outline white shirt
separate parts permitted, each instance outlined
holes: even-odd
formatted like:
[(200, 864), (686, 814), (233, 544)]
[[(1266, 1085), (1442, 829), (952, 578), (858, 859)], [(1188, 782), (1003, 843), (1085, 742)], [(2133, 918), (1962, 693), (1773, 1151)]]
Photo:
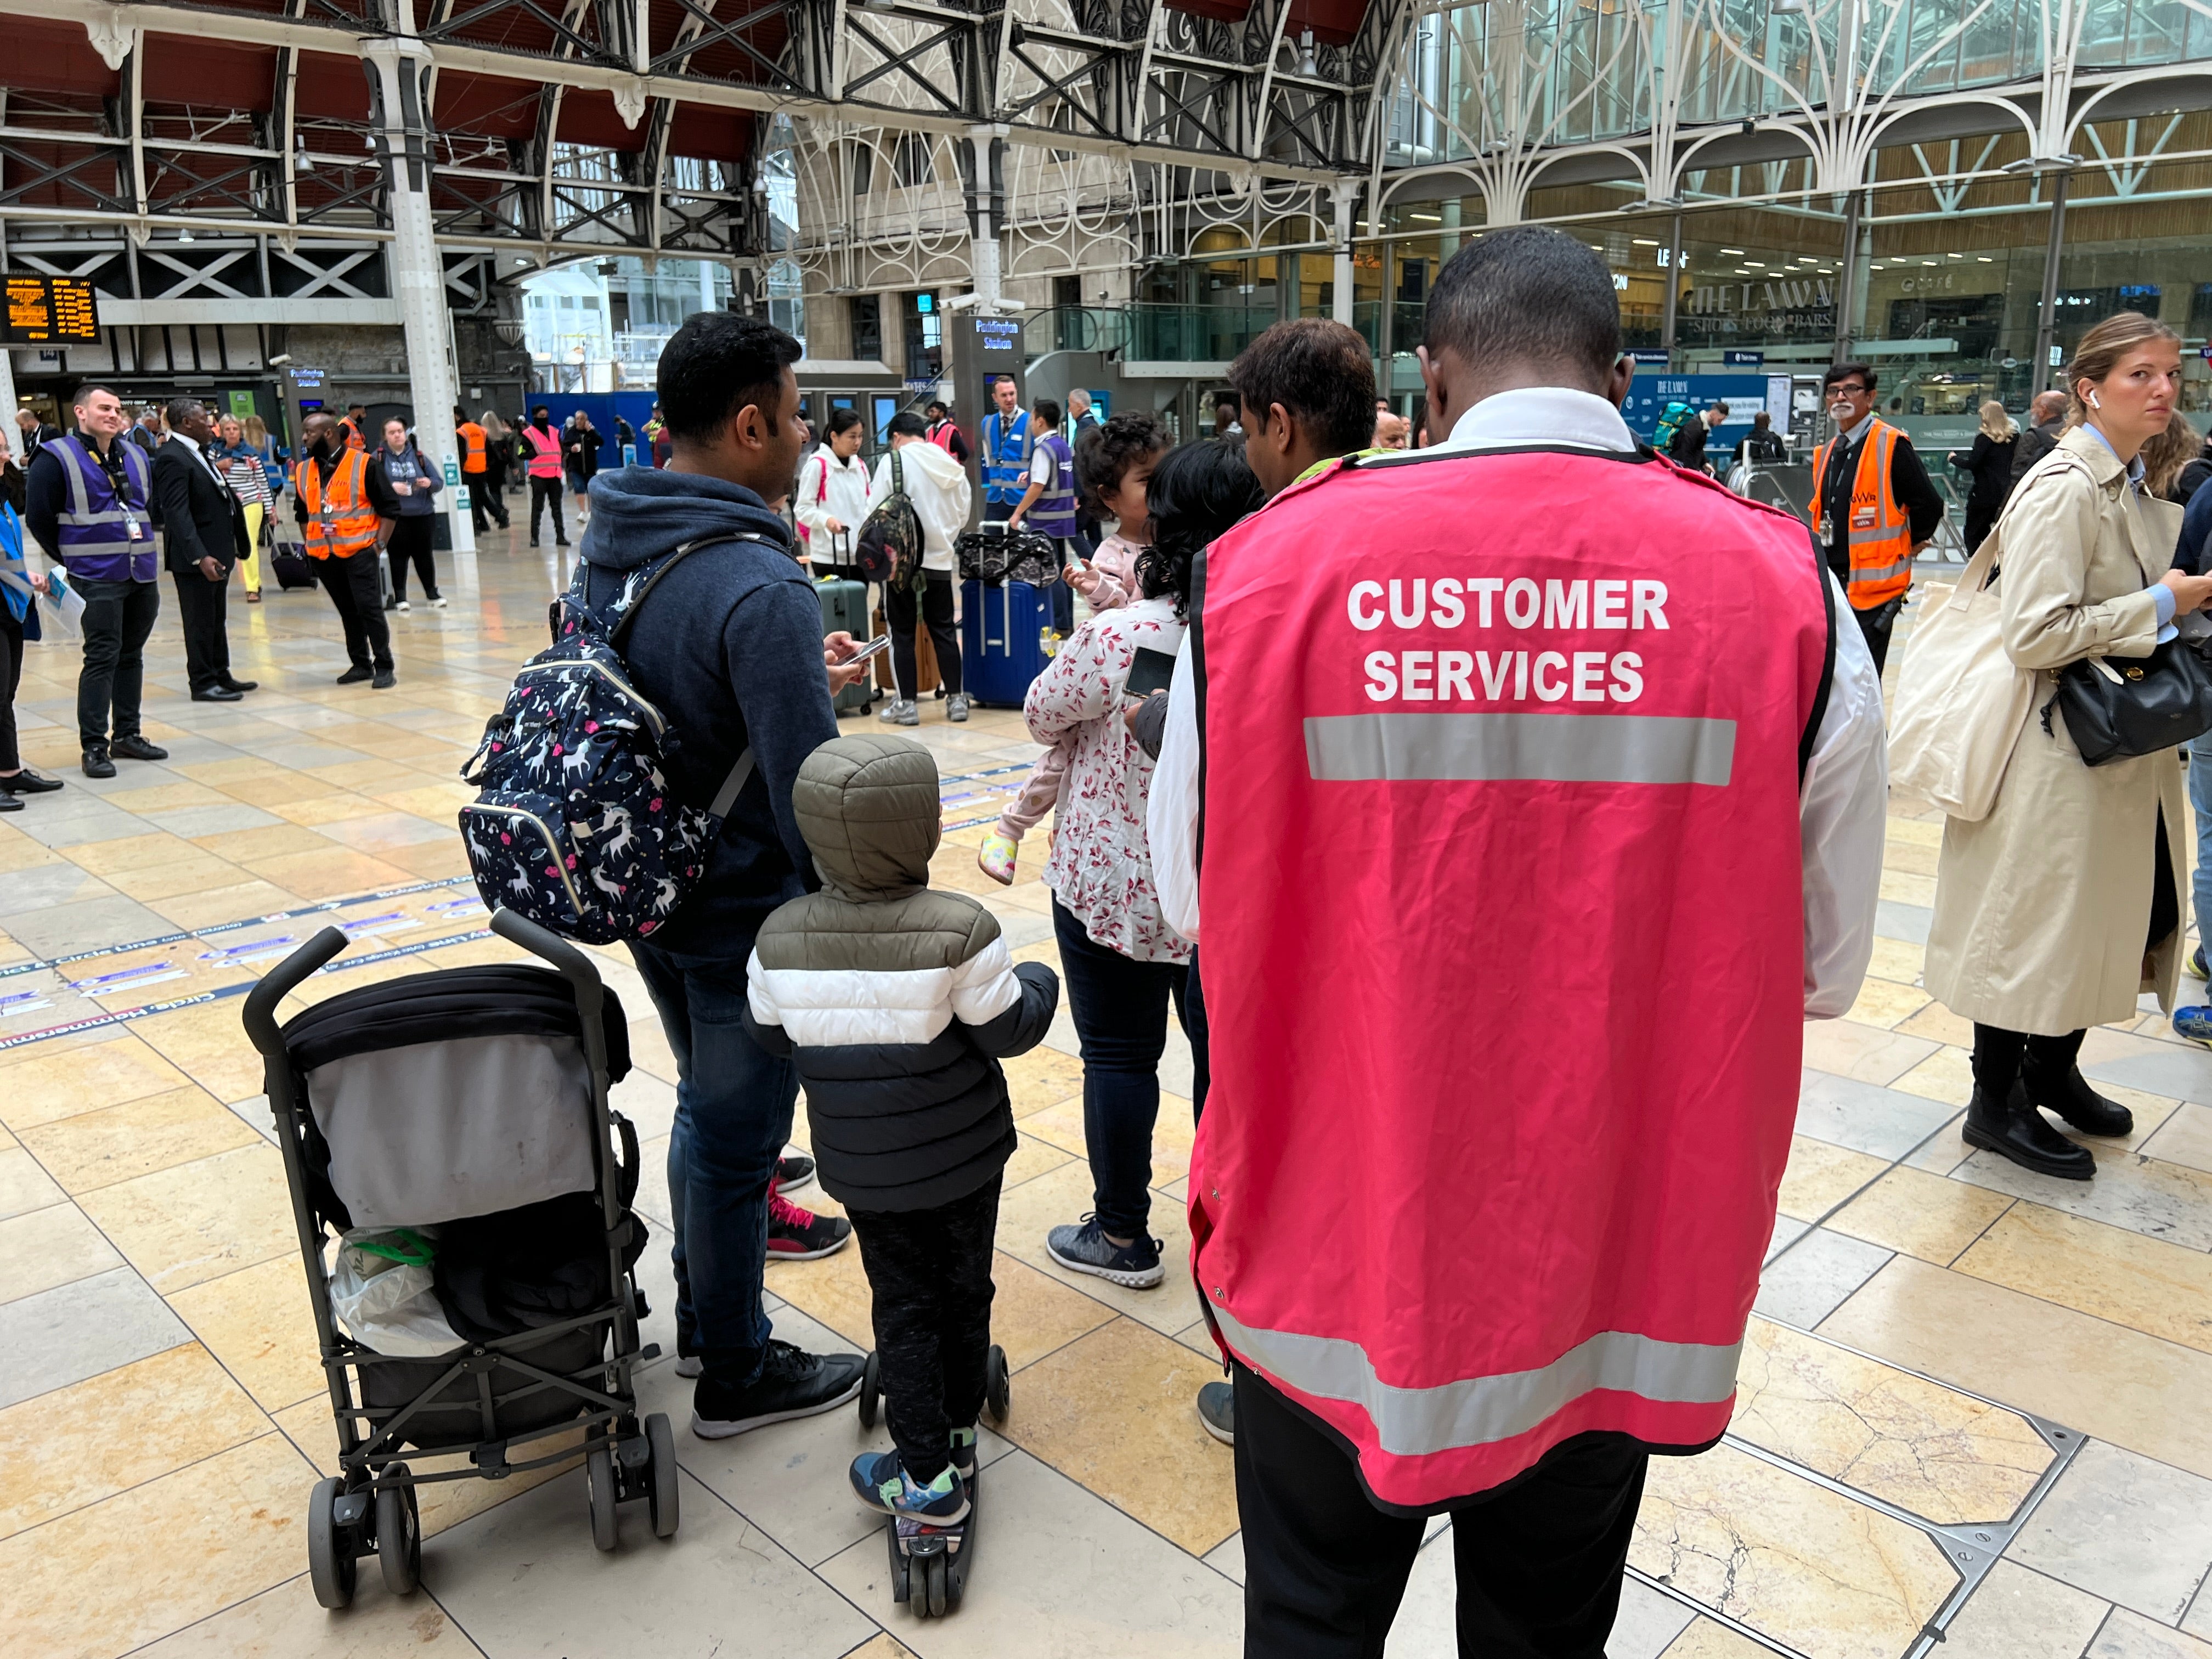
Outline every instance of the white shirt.
[[(1863, 635), (1852, 623), (1845, 596), (1831, 573), (1837, 650), (1827, 704), (1801, 790), (1801, 836), (1805, 937), (1804, 1012), (1807, 1018), (1838, 1018), (1853, 1004), (1870, 959), (1884, 848), (1887, 781), (1880, 682)], [(1162, 749), (1148, 800), (1147, 832), (1159, 902), (1170, 926), (1195, 941), (1200, 921), (1195, 842), (1200, 806), (1200, 750), (1188, 639), (1177, 655)], [(1602, 397), (1565, 388), (1526, 388), (1495, 394), (1468, 410), (1435, 451), (1475, 450), (1539, 442), (1607, 451), (1632, 451), (1636, 442), (1616, 408)]]

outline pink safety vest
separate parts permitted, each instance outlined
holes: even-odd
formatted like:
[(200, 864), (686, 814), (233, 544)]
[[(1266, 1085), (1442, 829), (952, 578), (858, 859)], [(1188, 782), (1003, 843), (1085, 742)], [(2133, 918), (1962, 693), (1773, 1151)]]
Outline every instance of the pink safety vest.
[(561, 428), (556, 428), (542, 433), (533, 425), (526, 423), (521, 431), (532, 452), (527, 462), (527, 477), (558, 479), (562, 474)]
[(1294, 486), (1208, 550), (1194, 634), (1204, 756), (1200, 889), (1212, 1080), (1188, 1186), (1197, 1285), (1223, 1346), (1343, 1437), (1376, 1498), (1411, 1510), (1496, 1487), (1578, 1432), (1619, 1431), (1659, 1448), (1700, 1448), (1723, 1433), (1797, 1108), (1804, 978), (1799, 750), (1832, 648), (1820, 567), (1803, 525), (1656, 459), (1526, 452), (1366, 457)]

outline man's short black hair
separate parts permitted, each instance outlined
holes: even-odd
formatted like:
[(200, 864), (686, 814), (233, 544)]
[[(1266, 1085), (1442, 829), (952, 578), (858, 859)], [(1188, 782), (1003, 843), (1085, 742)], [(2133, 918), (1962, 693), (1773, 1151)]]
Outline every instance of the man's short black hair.
[(1834, 365), (1826, 372), (1822, 383), (1824, 391), (1846, 379), (1856, 377), (1862, 380), (1867, 392), (1873, 394), (1878, 388), (1878, 378), (1874, 368), (1863, 362), (1851, 362)]
[(1462, 247), (1440, 272), (1429, 297), (1423, 343), (1432, 357), (1447, 349), (1468, 364), (1516, 363), (1569, 370), (1596, 383), (1610, 374), (1620, 354), (1620, 309), (1612, 275), (1602, 257), (1588, 244), (1550, 227), (1523, 225), (1491, 232)]
[(921, 416), (911, 410), (905, 410), (893, 416), (888, 425), (887, 434), (892, 437), (902, 436), (922, 438), (927, 436), (927, 425)]
[(947, 405), (940, 400), (932, 400), (927, 406), (927, 412), (933, 414), (943, 414), (947, 412)]
[(532, 413), (533, 416), (550, 416), (550, 408), (543, 404), (537, 404), (532, 407)]
[(1062, 418), (1061, 405), (1056, 401), (1048, 398), (1041, 398), (1033, 401), (1031, 409), (1040, 423), (1049, 428), (1057, 428)]
[(678, 440), (704, 440), (750, 404), (771, 410), (780, 405), (782, 371), (799, 360), (803, 349), (796, 339), (765, 321), (727, 312), (701, 312), (690, 316), (666, 343), (658, 363), (657, 390), (668, 431)]
[(365, 413), (367, 406), (364, 403), (356, 401), (349, 404), (347, 407), (349, 415), (357, 410)]
[(83, 408), (94, 394), (105, 393), (112, 397), (120, 397), (112, 387), (104, 383), (87, 382), (77, 386), (72, 393), (72, 408)]
[(179, 397), (172, 399), (167, 404), (164, 412), (167, 422), (173, 430), (180, 429), (183, 422), (191, 417), (195, 411), (206, 413), (206, 404), (197, 398)]
[(1376, 386), (1366, 342), (1349, 326), (1325, 319), (1303, 318), (1275, 323), (1249, 345), (1232, 363), (1228, 379), (1248, 417), (1244, 423), (1249, 434), (1255, 434), (1277, 404), (1314, 432), (1329, 454), (1344, 454), (1364, 447), (1372, 436)]

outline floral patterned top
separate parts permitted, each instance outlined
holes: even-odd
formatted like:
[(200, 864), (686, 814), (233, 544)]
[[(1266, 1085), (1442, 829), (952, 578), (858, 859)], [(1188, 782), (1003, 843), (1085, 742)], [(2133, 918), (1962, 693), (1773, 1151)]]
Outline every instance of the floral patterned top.
[(1051, 746), (1071, 733), (1076, 741), (1056, 809), (1052, 852), (1042, 878), (1060, 903), (1082, 921), (1091, 939), (1139, 962), (1187, 963), (1192, 947), (1167, 926), (1158, 900), (1146, 833), (1146, 800), (1154, 764), (1126, 727), (1123, 687), (1139, 646), (1176, 654), (1186, 629), (1170, 599), (1144, 599), (1091, 617), (1072, 636), (1028, 690), (1024, 713), (1033, 740)]

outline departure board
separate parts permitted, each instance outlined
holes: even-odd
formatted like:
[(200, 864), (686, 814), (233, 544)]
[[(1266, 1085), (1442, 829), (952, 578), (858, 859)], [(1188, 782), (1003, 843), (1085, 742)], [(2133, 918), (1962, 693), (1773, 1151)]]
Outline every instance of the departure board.
[(98, 343), (100, 338), (94, 290), (90, 283), (80, 279), (34, 274), (10, 275), (4, 276), (5, 342), (10, 345)]

